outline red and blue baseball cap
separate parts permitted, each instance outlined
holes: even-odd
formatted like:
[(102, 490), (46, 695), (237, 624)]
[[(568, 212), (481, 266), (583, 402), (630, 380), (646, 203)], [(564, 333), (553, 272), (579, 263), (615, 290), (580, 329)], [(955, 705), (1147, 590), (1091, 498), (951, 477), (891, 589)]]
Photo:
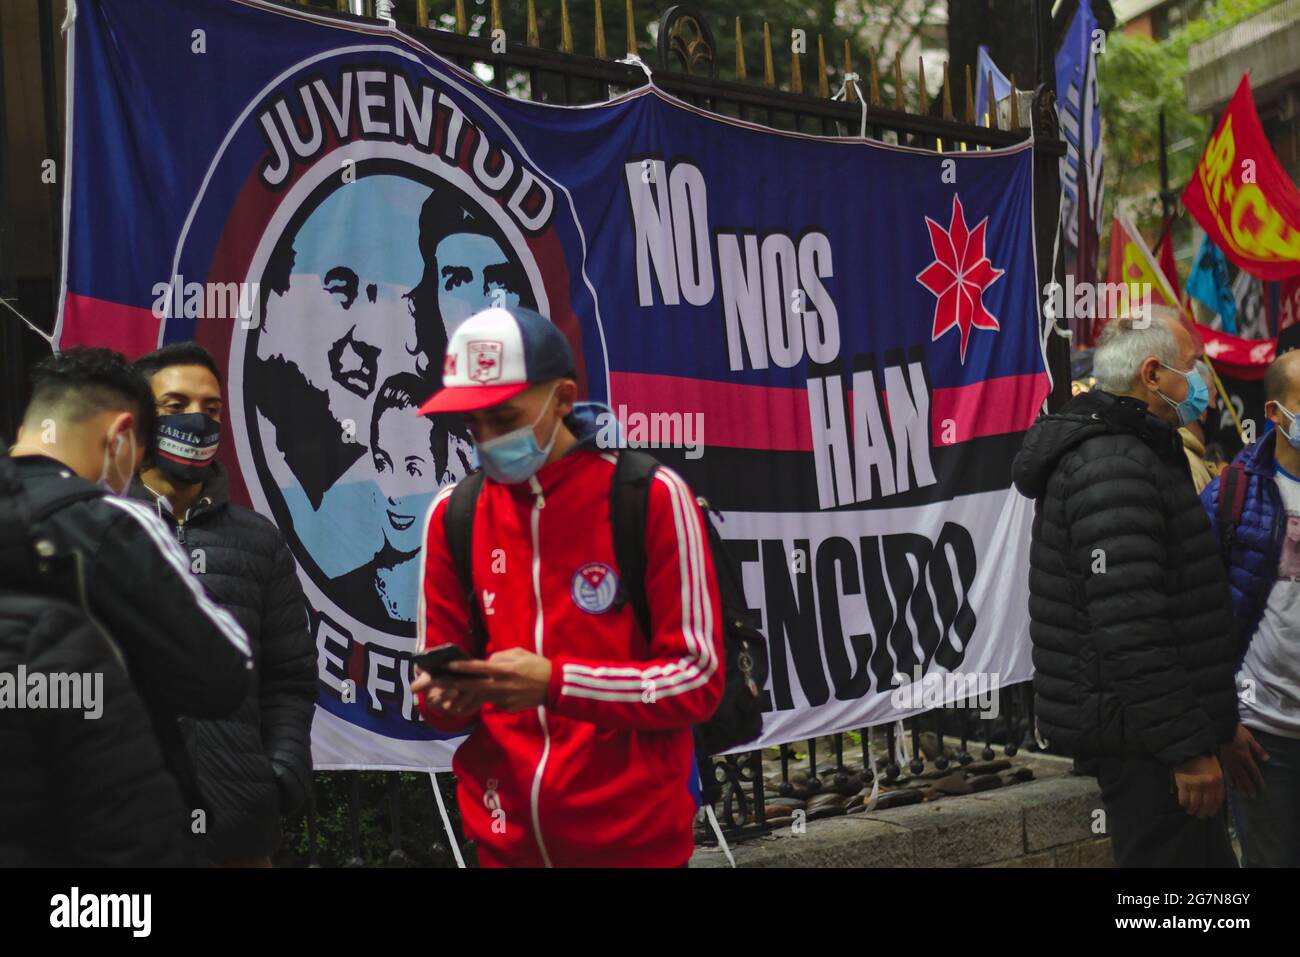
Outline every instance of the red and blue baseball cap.
[(470, 317), (457, 327), (447, 347), (443, 370), (443, 387), (420, 407), (419, 414), (474, 411), (502, 403), (533, 385), (572, 375), (574, 368), (573, 354), (565, 337), (550, 321), (535, 311), (522, 307), (492, 307)]

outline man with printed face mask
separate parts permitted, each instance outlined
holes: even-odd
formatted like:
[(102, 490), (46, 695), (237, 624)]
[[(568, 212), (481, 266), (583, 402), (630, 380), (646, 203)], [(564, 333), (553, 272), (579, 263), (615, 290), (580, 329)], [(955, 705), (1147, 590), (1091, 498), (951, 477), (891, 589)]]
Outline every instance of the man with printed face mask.
[(1217, 751), (1232, 738), (1237, 717), (1232, 678), (1234, 656), (1229, 592), (1211, 529), (1198, 500), (1176, 429), (1197, 419), (1206, 407), (1208, 388), (1195, 367), (1204, 345), (1177, 316), (1153, 315), (1144, 321), (1110, 320), (1093, 357), (1098, 386), (1033, 424), (1012, 467), (1017, 489), (1036, 500), (1030, 552), (1029, 605), (1037, 722), (1040, 735), (1098, 777), (1117, 866), (1231, 867), (1236, 865), (1222, 809), (1225, 789)]
[[(699, 510), (686, 484), (667, 467), (655, 472), (647, 494), (644, 579), (651, 633), (643, 634), (630, 603), (617, 601), (620, 591), (610, 517), (611, 490), (618, 453), (598, 448), (595, 412), (575, 407), (574, 359), (565, 338), (548, 320), (527, 308), (489, 308), (458, 326), (447, 347), (442, 389), (420, 408), (420, 413), (463, 413), (486, 478), (477, 473), (438, 493), (425, 519), (417, 648), (452, 644), (474, 660), (451, 663), (451, 673), (419, 674), (411, 687), (425, 721), (443, 731), (473, 730), (454, 756), (463, 826), (485, 866), (685, 866), (693, 849), (694, 800), (687, 787), (694, 768), (692, 726), (709, 718), (720, 701), (724, 679), (718, 590)], [(470, 526), (473, 605), (462, 585), (448, 540), (448, 516), (463, 502)], [(479, 484), (474, 500), (456, 497)]]
[(178, 725), (178, 717), (221, 718), (235, 710), (252, 680), (253, 659), (247, 635), (232, 616), (209, 599), (190, 570), (190, 556), (177, 545), (151, 508), (123, 496), (143, 456), (153, 447), (155, 426), (154, 402), (147, 383), (119, 354), (103, 349), (73, 349), (41, 361), (33, 371), (34, 391), (9, 455), (28, 501), (63, 502), (41, 522), (42, 531), (58, 552), (79, 556), (77, 589), (91, 613), (120, 651), (127, 671), (149, 713), (162, 755), (185, 801), (183, 825), (188, 832), (203, 805)]
[(1239, 663), (1236, 679), (1239, 721), (1233, 741), (1220, 751), (1229, 784), (1229, 801), (1241, 843), (1245, 867), (1300, 867), (1300, 349), (1279, 356), (1268, 368), (1264, 380), (1265, 412), (1275, 428), (1241, 452), (1201, 496), (1226, 560), (1237, 628)]
[(239, 622), (250, 639), (258, 665), (258, 680), (235, 712), (222, 720), (185, 722), (186, 741), (210, 815), (201, 848), (208, 862), (223, 866), (267, 866), (281, 839), (281, 815), (296, 812), (305, 802), (311, 782), (310, 728), (315, 706), (317, 676), (314, 645), (309, 634), (306, 606), (295, 563), (279, 530), (266, 518), (229, 500), (226, 475), (216, 460), (223, 408), (219, 371), (211, 355), (195, 342), (172, 343), (136, 361), (136, 369), (149, 380), (157, 410), (157, 444), (129, 494), (148, 505), (190, 556), (190, 564), (210, 596)]

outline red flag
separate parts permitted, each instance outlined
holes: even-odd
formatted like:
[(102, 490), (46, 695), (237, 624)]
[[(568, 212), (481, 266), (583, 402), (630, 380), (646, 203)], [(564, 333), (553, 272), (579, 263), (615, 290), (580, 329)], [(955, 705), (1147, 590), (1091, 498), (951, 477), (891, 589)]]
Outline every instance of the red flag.
[(1182, 202), (1226, 256), (1251, 275), (1264, 280), (1277, 280), (1300, 275), (1300, 195), (1267, 143), (1255, 106), (1247, 76), (1243, 77), (1182, 196)]
[(1296, 278), (1284, 281), (1280, 285), (1278, 307), (1278, 314), (1276, 318), (1276, 328), (1279, 333), (1284, 330), (1300, 322), (1300, 276)]
[(1268, 367), (1276, 356), (1276, 339), (1245, 339), (1196, 323), (1195, 327), (1205, 344), (1205, 353), (1222, 377), (1251, 381), (1262, 379)]

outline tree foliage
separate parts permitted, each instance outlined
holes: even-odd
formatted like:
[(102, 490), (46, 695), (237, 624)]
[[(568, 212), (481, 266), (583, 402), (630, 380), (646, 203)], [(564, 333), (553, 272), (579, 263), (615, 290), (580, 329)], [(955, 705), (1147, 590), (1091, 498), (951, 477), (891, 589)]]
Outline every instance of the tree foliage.
[[(1189, 146), (1167, 154), (1170, 189), (1179, 192), (1186, 183), (1200, 159), (1210, 128), (1209, 118), (1188, 111), (1185, 81), (1188, 68), (1188, 50), (1192, 44), (1278, 2), (1274, 0), (1213, 0), (1201, 18), (1190, 20), (1185, 28), (1162, 41), (1116, 32), (1109, 37), (1099, 67), (1099, 91), (1105, 155), (1105, 206), (1102, 229), (1106, 235), (1116, 202), (1121, 202), (1133, 215), (1138, 228), (1153, 243), (1161, 230), (1161, 206), (1159, 196), (1159, 114), (1165, 112), (1169, 146), (1190, 140)], [(1190, 228), (1185, 221), (1180, 224), (1180, 232)]]

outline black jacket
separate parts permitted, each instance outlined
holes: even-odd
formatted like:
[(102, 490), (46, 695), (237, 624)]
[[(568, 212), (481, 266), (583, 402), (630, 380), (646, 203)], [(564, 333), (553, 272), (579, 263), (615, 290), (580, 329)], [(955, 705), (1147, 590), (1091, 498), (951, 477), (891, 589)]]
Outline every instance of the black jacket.
[[(108, 840), (115, 820), (125, 823), (123, 842), (102, 861), (136, 861), (159, 856), (157, 844), (132, 845), (131, 833), (142, 837), (141, 821), (169, 817), (167, 789), (154, 778), (158, 758), (164, 762), (186, 823), (201, 801), (178, 725), (179, 715), (215, 718), (233, 712), (245, 694), (253, 665), (246, 636), (235, 620), (213, 603), (187, 569), (188, 559), (149, 510), (138, 503), (103, 494), (53, 459), (34, 455), (6, 461), (5, 472), (17, 482), (24, 503), (77, 490), (91, 495), (53, 511), (38, 527), (59, 557), (56, 566), (79, 569), (76, 574), (60, 574), (39, 592), (27, 588), (18, 575), (5, 574), (0, 591), (0, 625), (8, 668), (47, 661), (96, 664), (110, 650), (143, 709), (137, 714), (121, 674), (105, 668), (104, 695), (121, 704), (99, 722), (77, 719), (71, 726), (36, 722), (7, 726), (13, 734), (0, 743), (0, 762), (6, 786), (0, 793), (0, 816), (18, 832), (38, 835), (51, 823), (36, 803), (38, 794), (47, 814), (83, 813), (88, 803), (105, 809), (105, 817), (86, 824)], [(38, 842), (27, 849), (35, 864), (67, 859), (51, 844)], [(25, 750), (39, 740), (69, 748), (69, 763), (61, 763), (57, 752), (33, 754)], [(79, 787), (77, 795), (55, 795), (49, 790), (62, 780)], [(63, 606), (39, 595), (56, 595), (82, 609), (76, 617)], [(83, 747), (92, 748), (100, 759), (92, 761)], [(138, 782), (139, 793), (129, 790), (133, 779)]]
[(279, 530), (263, 516), (230, 502), (225, 473), (216, 465), (182, 524), (177, 522), (167, 503), (138, 481), (132, 484), (130, 495), (148, 503), (187, 554), (208, 594), (240, 623), (250, 640), (256, 664), (256, 680), (235, 712), (222, 720), (184, 722), (187, 744), (209, 812), (205, 855), (216, 861), (272, 854), (280, 844), (281, 814), (297, 811), (306, 800), (311, 778), (310, 732), (317, 690), (316, 653), (309, 631), (305, 599), (293, 559)]
[(1036, 501), (1030, 558), (1030, 610), (1037, 720), (1043, 738), (1078, 757), (1149, 756), (1171, 767), (1201, 754), (1211, 754), (1233, 735), (1236, 719), (1231, 608), (1224, 569), (1207, 518), (1195, 493), (1178, 433), (1136, 400), (1096, 391), (1076, 396), (1059, 413), (1043, 416), (1032, 426), (1012, 467), (1016, 488)]
[(167, 768), (150, 716), (135, 690), (115, 644), (80, 608), (64, 600), (12, 592), (0, 592), (0, 675), (101, 675), (96, 718), (73, 709), (0, 709), (0, 867), (175, 866), (186, 862), (186, 816), (178, 783)]

